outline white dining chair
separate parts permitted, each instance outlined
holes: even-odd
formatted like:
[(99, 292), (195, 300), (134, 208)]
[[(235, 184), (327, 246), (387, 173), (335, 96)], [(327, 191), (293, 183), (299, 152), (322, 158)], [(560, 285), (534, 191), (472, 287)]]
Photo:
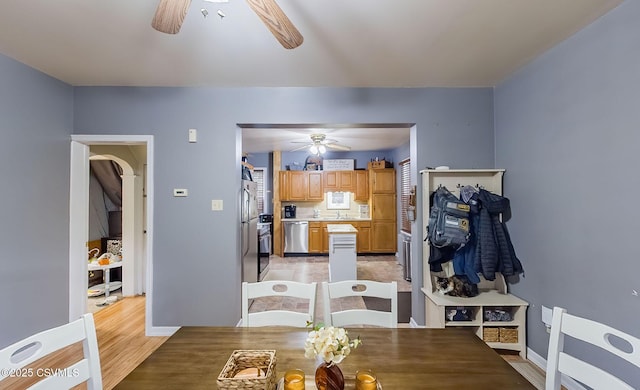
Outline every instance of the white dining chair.
[[(242, 326), (247, 327), (274, 326), (283, 326), (306, 327), (308, 321), (313, 324), (316, 298), (317, 283), (305, 283), (290, 281), (278, 281), (276, 280), (251, 283), (242, 282)], [(308, 310), (305, 312), (279, 309), (277, 310), (268, 310), (249, 313), (249, 305), (251, 300), (266, 297), (290, 297), (308, 300)]]
[[(44, 331), (24, 339), (0, 350), (0, 365), (3, 369), (0, 373), (0, 388), (3, 380), (12, 373), (20, 372), (27, 376), (42, 378), (39, 382), (32, 385), (29, 389), (69, 389), (86, 381), (88, 390), (102, 390), (101, 368), (95, 326), (92, 313), (84, 314), (80, 319), (64, 325)], [(50, 367), (26, 367), (35, 361), (54, 352), (65, 348), (78, 342), (82, 342), (84, 358), (66, 368), (57, 370)]]
[[(347, 281), (327, 282), (323, 282), (322, 285), (324, 305), (324, 321), (326, 326), (369, 325), (392, 328), (397, 326), (398, 311), (397, 306), (397, 282), (381, 282), (366, 280), (345, 280)], [(383, 311), (367, 309), (351, 309), (331, 311), (331, 300), (345, 297), (371, 297), (388, 299), (390, 303), (390, 311)]]
[[(634, 388), (613, 375), (599, 368), (570, 355), (563, 351), (565, 335), (589, 343), (605, 350), (631, 363), (640, 368), (640, 339), (603, 324), (587, 319), (568, 314), (566, 308), (554, 307), (552, 320), (551, 333), (548, 351), (545, 390), (560, 390), (562, 373), (596, 390), (600, 389), (613, 390), (633, 390)], [(631, 350), (625, 351), (613, 345), (611, 341), (611, 336), (619, 339), (616, 344), (622, 346), (625, 342)]]

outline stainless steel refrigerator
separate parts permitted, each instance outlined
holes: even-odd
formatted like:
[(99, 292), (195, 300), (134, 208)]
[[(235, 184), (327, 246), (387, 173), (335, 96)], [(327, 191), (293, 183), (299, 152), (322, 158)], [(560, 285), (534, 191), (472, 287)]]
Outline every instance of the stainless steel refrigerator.
[(241, 203), (241, 248), (242, 282), (256, 282), (258, 279), (258, 236), (257, 227), (258, 221), (257, 198), (257, 183), (249, 180), (242, 180)]

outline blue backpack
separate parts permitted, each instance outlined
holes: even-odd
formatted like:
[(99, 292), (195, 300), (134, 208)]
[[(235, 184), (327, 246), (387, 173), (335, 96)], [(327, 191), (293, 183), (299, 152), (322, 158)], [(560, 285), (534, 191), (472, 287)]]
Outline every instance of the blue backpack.
[(469, 215), (471, 206), (456, 198), (446, 187), (441, 186), (434, 192), (429, 217), (427, 229), (427, 238), (432, 246), (439, 247), (453, 247), (457, 249), (462, 247), (468, 242), (470, 234)]

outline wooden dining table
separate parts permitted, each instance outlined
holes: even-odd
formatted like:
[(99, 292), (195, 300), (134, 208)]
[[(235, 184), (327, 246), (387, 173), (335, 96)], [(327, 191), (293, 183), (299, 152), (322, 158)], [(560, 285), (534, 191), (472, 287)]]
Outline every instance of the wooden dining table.
[[(519, 389), (535, 389), (535, 387), (506, 362), (499, 354), (488, 346), (469, 329), (452, 328), (442, 329), (407, 328), (347, 328), (350, 338), (360, 337), (363, 343), (339, 364), (345, 376), (354, 375), (357, 370), (370, 369), (376, 373), (383, 389)], [(304, 344), (308, 331), (304, 329), (277, 327), (252, 328), (234, 327), (182, 327), (114, 388), (139, 390), (152, 389), (217, 389), (216, 380), (233, 351), (239, 349), (276, 350), (276, 378), (280, 380), (287, 369), (300, 368), (309, 376), (313, 377), (317, 361), (304, 358)]]

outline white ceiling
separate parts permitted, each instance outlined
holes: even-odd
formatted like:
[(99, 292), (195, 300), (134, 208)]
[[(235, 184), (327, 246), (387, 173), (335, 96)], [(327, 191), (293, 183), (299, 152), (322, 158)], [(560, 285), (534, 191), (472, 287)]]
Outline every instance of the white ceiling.
[[(0, 52), (72, 85), (151, 86), (356, 86), (368, 87), (494, 86), (531, 59), (574, 33), (619, 4), (622, 0), (278, 0), (279, 5), (304, 36), (304, 42), (298, 49), (286, 50), (281, 46), (243, 0), (231, 0), (225, 4), (214, 4), (200, 0), (193, 0), (181, 30), (176, 36), (156, 32), (150, 25), (159, 0), (1, 0), (0, 5)], [(204, 7), (210, 11), (206, 19), (200, 11)], [(217, 8), (227, 15), (222, 19), (217, 16)]]
[[(296, 49), (286, 50), (276, 40), (243, 0), (231, 0), (224, 4), (193, 0), (180, 32), (174, 36), (161, 33), (150, 27), (159, 0), (1, 0), (0, 5), (0, 52), (74, 86), (113, 86), (310, 87), (422, 87), (495, 86), (529, 61), (568, 37), (619, 4), (623, 0), (278, 0), (279, 5), (304, 36), (304, 43)], [(409, 139), (406, 127), (403, 132), (359, 129), (348, 135), (345, 129), (331, 133), (331, 137), (356, 149), (386, 149)], [(255, 152), (266, 148), (288, 150), (278, 138), (306, 138), (305, 134), (291, 134), (295, 129), (255, 129), (245, 133), (245, 152)], [(210, 16), (203, 18), (201, 8), (206, 8)], [(221, 9), (227, 17), (221, 18), (215, 12)], [(375, 138), (383, 143), (368, 145)], [(311, 130), (296, 129), (307, 135)], [(263, 137), (253, 142), (254, 134)]]

